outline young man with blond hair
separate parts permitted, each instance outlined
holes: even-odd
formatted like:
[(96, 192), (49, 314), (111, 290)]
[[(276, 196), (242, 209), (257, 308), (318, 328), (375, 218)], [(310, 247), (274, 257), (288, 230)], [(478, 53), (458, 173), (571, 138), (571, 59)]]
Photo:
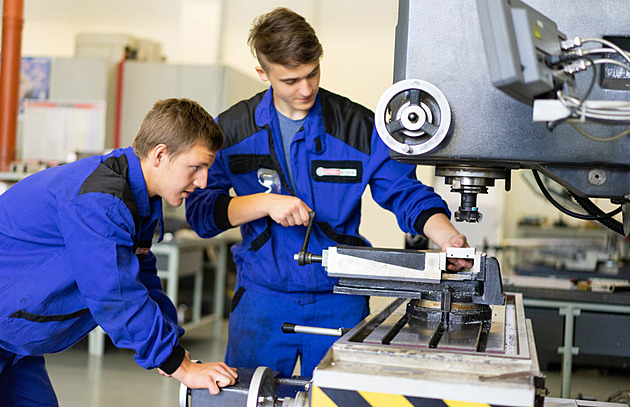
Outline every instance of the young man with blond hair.
[(215, 395), (221, 387), (235, 383), (236, 371), (223, 363), (194, 364), (178, 340), (184, 331), (177, 323), (176, 308), (163, 291), (156, 269), (156, 259), (149, 249), (157, 226), (163, 233), (162, 200), (177, 207), (197, 188), (206, 187), (208, 171), (223, 143), (223, 135), (213, 118), (196, 102), (185, 99), (168, 99), (157, 102), (145, 118), (132, 147), (117, 149), (107, 155), (91, 157), (42, 171), (17, 183), (0, 196), (0, 378), (0, 406), (57, 406), (57, 399), (45, 367), (43, 354), (63, 351), (79, 341), (99, 324), (117, 346), (134, 350), (136, 362), (145, 369), (158, 368), (161, 374), (174, 377), (190, 388), (207, 388)]

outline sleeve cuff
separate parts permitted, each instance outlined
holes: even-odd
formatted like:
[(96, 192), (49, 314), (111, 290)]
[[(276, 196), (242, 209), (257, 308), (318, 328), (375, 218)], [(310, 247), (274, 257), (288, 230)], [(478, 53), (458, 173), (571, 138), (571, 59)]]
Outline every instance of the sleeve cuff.
[(182, 362), (185, 356), (185, 350), (182, 346), (178, 344), (173, 350), (171, 354), (168, 358), (159, 368), (167, 374), (171, 375), (178, 369)]
[(226, 230), (235, 227), (229, 222), (228, 211), (228, 207), (232, 197), (225, 195), (221, 195), (217, 197), (214, 208), (213, 216), (216, 227), (222, 230)]
[(432, 208), (424, 211), (419, 215), (414, 224), (414, 227), (418, 233), (422, 236), (426, 237), (424, 231), (424, 227), (429, 218), (434, 215), (438, 213), (442, 213), (449, 217), (448, 212), (444, 208), (436, 207), (437, 208)]

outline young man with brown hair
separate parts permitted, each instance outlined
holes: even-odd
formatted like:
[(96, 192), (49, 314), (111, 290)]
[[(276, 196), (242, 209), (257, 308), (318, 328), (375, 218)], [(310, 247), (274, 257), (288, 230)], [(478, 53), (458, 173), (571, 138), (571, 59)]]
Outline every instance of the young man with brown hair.
[[(226, 142), (209, 173), (208, 188), (194, 192), (187, 201), (187, 220), (201, 237), (211, 237), (231, 227), (241, 226), (243, 241), (233, 248), (238, 276), (229, 323), (227, 364), (247, 367), (268, 366), (290, 377), (297, 358), (301, 357), (301, 375), (308, 377), (335, 339), (316, 335), (284, 335), (280, 329), (283, 322), (334, 328), (354, 326), (369, 313), (367, 299), (362, 296), (341, 295), (331, 292), (337, 280), (328, 277), (321, 263), (299, 267), (293, 257), (303, 245), (310, 210), (317, 212), (308, 250), (314, 254), (337, 244), (370, 245), (358, 232), (361, 215), (361, 197), (369, 184), (375, 202), (396, 214), (399, 225), (404, 232), (426, 235), (441, 248), (467, 246), (466, 239), (451, 225), (446, 204), (433, 190), (417, 181), (414, 166), (401, 164), (389, 158), (389, 151), (374, 129), (374, 115), (367, 108), (319, 87), (322, 47), (313, 29), (303, 17), (286, 8), (279, 8), (255, 19), (248, 42), (260, 65), (255, 68), (261, 80), (270, 82), (270, 89), (238, 103), (219, 116), (218, 121), (226, 137)], [(470, 265), (464, 262), (448, 265), (453, 270)], [(228, 196), (233, 187), (237, 197)]]
[(117, 346), (134, 350), (136, 363), (147, 369), (158, 368), (161, 374), (174, 377), (189, 387), (209, 389), (215, 395), (221, 387), (234, 383), (237, 373), (223, 362), (199, 364), (192, 362), (189, 355), (179, 343), (183, 330), (177, 323), (176, 309), (162, 289), (156, 270), (156, 259), (149, 249), (157, 226), (163, 230), (162, 199), (177, 207), (196, 189), (206, 187), (208, 171), (223, 143), (223, 135), (213, 118), (197, 103), (186, 99), (167, 99), (156, 103), (143, 122), (133, 146), (39, 172), (17, 183), (0, 196), (0, 376), (0, 406), (57, 406), (57, 400), (45, 367), (43, 354), (62, 351), (76, 343), (99, 324)]

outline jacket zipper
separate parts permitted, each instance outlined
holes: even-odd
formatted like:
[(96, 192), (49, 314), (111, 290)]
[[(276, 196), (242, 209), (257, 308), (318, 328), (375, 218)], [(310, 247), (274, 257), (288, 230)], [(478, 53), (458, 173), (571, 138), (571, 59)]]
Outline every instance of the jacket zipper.
[[(268, 139), (270, 152), (270, 156), (274, 164), (276, 170), (280, 176), (281, 182), (286, 191), (288, 191), (292, 196), (296, 196), (294, 191), (290, 186), (283, 171), (279, 161), (276, 153), (274, 144), (271, 130), (268, 124), (265, 124), (264, 127), (268, 134)], [(286, 165), (290, 165), (289, 161)]]

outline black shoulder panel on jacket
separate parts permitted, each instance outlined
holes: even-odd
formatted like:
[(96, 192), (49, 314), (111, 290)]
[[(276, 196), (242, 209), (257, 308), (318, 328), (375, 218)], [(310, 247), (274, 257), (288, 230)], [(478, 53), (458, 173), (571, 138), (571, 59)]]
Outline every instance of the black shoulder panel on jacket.
[(135, 224), (137, 225), (139, 220), (139, 212), (129, 184), (129, 169), (127, 159), (125, 155), (115, 157), (110, 157), (100, 164), (95, 171), (86, 178), (79, 191), (79, 195), (95, 192), (113, 195), (121, 200), (131, 212)]
[(224, 134), (225, 138), (223, 148), (229, 147), (238, 143), (244, 139), (263, 129), (255, 123), (255, 110), (261, 101), (266, 90), (257, 94), (250, 99), (241, 101), (237, 103), (224, 112), (219, 115), (218, 119), (218, 123)]
[(369, 155), (371, 150), (371, 140), (374, 123), (374, 114), (367, 108), (344, 97), (320, 88), (324, 128), (327, 133), (360, 151)]

